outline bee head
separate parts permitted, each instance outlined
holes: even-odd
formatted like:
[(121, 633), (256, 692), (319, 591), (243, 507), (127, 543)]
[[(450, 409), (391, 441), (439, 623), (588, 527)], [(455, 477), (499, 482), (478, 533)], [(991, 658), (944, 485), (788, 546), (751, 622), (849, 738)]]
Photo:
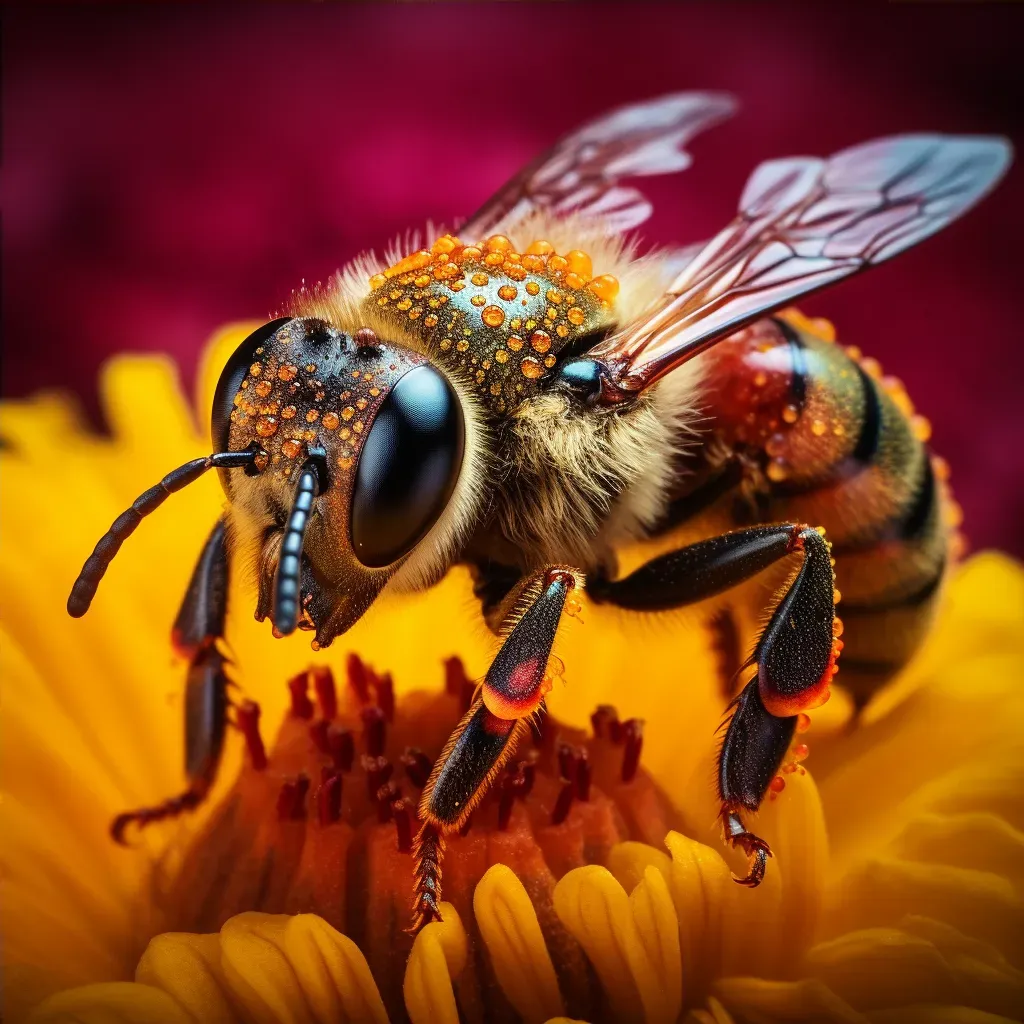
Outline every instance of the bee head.
[[(255, 548), (260, 591), (257, 618), (272, 617), (276, 630), (287, 633), (296, 625), (316, 631), (316, 644), (324, 647), (358, 620), (391, 579), (402, 574), (408, 582), (422, 582), (444, 571), (454, 538), (466, 527), (476, 507), (468, 447), (474, 446), (466, 405), (449, 378), (424, 355), (383, 340), (366, 327), (350, 335), (319, 319), (282, 318), (269, 323), (249, 336), (230, 358), (217, 388), (212, 416), (213, 438), (221, 450), (239, 451), (255, 446), (262, 450), (258, 475), (221, 474), (229, 500), (229, 524), (239, 543)], [(281, 609), (282, 594), (292, 588), (295, 610)]]

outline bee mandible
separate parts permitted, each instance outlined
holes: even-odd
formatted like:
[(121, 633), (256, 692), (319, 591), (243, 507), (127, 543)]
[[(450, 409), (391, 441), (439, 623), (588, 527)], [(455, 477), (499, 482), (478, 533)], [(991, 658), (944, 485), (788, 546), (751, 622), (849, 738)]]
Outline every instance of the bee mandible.
[[(551, 651), (564, 610), (585, 587), (590, 599), (649, 614), (705, 602), (733, 648), (745, 614), (766, 613), (748, 658), (734, 651), (728, 678), (753, 673), (733, 691), (717, 771), (723, 838), (749, 858), (744, 886), (761, 882), (771, 850), (745, 823), (765, 798), (803, 715), (827, 700), (839, 653), (857, 707), (908, 660), (926, 632), (950, 557), (953, 536), (941, 463), (930, 455), (903, 395), (881, 383), (869, 364), (832, 342), (826, 328), (786, 308), (794, 299), (885, 261), (938, 231), (975, 204), (1001, 178), (1012, 152), (1003, 138), (914, 134), (876, 139), (822, 159), (803, 157), (763, 162), (747, 181), (735, 220), (702, 246), (640, 255), (626, 235), (652, 212), (641, 193), (621, 180), (685, 170), (689, 140), (734, 110), (725, 94), (680, 93), (612, 111), (565, 138), (511, 180), (458, 230), (384, 260), (361, 256), (324, 287), (297, 292), (288, 311), (251, 334), (232, 355), (219, 381), (211, 414), (215, 453), (173, 470), (116, 520), (84, 565), (67, 602), (71, 616), (83, 615), (120, 544), (171, 494), (216, 467), (228, 501), (199, 558), (173, 630), (174, 645), (186, 656), (186, 791), (161, 805), (119, 816), (114, 833), (195, 807), (210, 789), (220, 760), (228, 709), (225, 657), (216, 642), (225, 632), (229, 570), (242, 552), (256, 552), (257, 619), (270, 618), (277, 635), (310, 629), (323, 649), (360, 619), (384, 590), (424, 590), (456, 564), (469, 565), (486, 620), (502, 641), (474, 699), (434, 766), (420, 798), (412, 927), (437, 917), (445, 836), (462, 827), (545, 704)], [(680, 541), (624, 576), (616, 552), (630, 539)], [(778, 586), (774, 601), (746, 582), (767, 577)], [(845, 628), (834, 611), (841, 590)]]

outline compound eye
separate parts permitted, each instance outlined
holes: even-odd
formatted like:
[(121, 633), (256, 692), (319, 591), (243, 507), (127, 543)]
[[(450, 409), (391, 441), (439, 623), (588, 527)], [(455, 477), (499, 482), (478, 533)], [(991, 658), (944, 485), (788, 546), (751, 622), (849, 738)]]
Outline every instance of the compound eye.
[(351, 537), (356, 558), (365, 566), (375, 568), (390, 565), (413, 548), (423, 538), (444, 511), (456, 485), (463, 460), (465, 428), (461, 405), (451, 385), (441, 374), (428, 365), (421, 365), (404, 374), (384, 401), (373, 422), (360, 453), (352, 500)]
[(283, 317), (274, 320), (257, 329), (242, 342), (231, 356), (221, 374), (215, 393), (211, 416), (211, 435), (217, 451), (227, 451), (230, 431), (230, 417), (234, 400), (251, 365), (256, 359), (256, 350), (283, 326), (291, 321), (292, 317)]

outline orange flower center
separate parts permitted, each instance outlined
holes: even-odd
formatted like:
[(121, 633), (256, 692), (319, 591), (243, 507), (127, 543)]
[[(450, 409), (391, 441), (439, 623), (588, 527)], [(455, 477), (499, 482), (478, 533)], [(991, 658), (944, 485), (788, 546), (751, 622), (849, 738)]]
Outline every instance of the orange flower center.
[[(338, 689), (329, 668), (312, 669), (290, 680), (291, 707), (268, 753), (259, 734), (257, 705), (246, 701), (236, 709), (236, 723), (246, 739), (247, 757), (237, 782), (191, 846), (165, 897), (171, 929), (214, 932), (232, 915), (251, 910), (279, 913), (315, 912), (357, 942), (364, 953), (391, 1015), (402, 1016), (402, 977), (413, 939), (409, 934), (414, 864), (412, 848), (419, 794), (453, 726), (468, 707), (475, 688), (457, 657), (447, 661), (444, 692), (411, 694), (396, 702), (390, 676), (379, 676), (354, 655), (349, 658), (347, 685)], [(565, 994), (576, 1016), (593, 1019), (593, 988), (583, 952), (554, 912), (552, 896), (557, 879), (575, 867), (604, 862), (613, 845), (631, 838), (660, 846), (664, 835), (678, 823), (667, 800), (640, 765), (644, 723), (636, 719), (620, 722), (613, 707), (603, 706), (594, 711), (590, 736), (546, 718), (534, 732), (531, 748), (520, 750), (460, 835), (452, 837), (444, 863), (443, 899), (454, 904), (464, 923), (474, 922), (473, 891), (484, 872), (497, 862), (514, 869), (532, 898)], [(458, 997), (467, 1020), (482, 1017), (484, 1005), (505, 999), (482, 960), (460, 978)]]

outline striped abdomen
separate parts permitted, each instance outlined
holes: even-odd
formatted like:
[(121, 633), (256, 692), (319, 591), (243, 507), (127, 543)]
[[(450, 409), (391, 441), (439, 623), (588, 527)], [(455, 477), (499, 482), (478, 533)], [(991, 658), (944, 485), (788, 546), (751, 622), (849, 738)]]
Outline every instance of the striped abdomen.
[(949, 555), (953, 506), (944, 499), (944, 464), (926, 449), (927, 422), (917, 416), (898, 381), (882, 379), (877, 364), (829, 341), (830, 325), (793, 314), (759, 323), (718, 345), (712, 352), (709, 393), (717, 447), (745, 465), (745, 500), (731, 503), (735, 520), (796, 521), (824, 527), (833, 549), (845, 643), (840, 680), (860, 704), (910, 658), (928, 629)]

